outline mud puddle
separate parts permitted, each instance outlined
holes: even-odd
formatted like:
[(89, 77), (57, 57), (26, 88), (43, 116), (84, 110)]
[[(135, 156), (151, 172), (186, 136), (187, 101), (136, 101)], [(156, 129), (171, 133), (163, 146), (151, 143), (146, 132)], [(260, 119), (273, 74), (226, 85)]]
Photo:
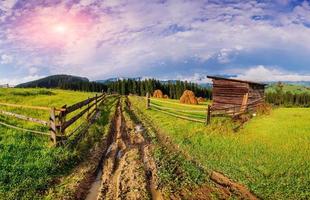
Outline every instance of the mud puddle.
[(127, 124), (123, 115), (122, 106), (119, 104), (116, 118), (115, 131), (112, 137), (112, 140), (104, 156), (102, 164), (102, 169), (98, 174), (95, 181), (93, 182), (86, 199), (89, 200), (98, 200), (105, 199), (109, 200), (127, 199), (131, 200), (138, 199), (148, 199), (163, 200), (162, 196), (156, 184), (156, 166), (149, 152), (150, 148), (148, 143), (143, 136), (144, 128), (141, 124), (134, 125), (131, 121)]

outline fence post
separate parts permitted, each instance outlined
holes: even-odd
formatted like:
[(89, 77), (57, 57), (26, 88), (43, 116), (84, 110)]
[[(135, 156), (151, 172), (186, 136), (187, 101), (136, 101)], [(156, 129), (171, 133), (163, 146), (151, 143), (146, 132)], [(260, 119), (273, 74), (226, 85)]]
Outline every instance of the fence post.
[(211, 121), (211, 107), (212, 106), (208, 105), (207, 112), (206, 124), (209, 125)]
[(56, 120), (55, 111), (55, 107), (53, 107), (51, 108), (50, 117), (50, 138), (54, 146), (58, 145), (57, 144), (57, 139), (56, 132), (57, 134)]
[(86, 115), (87, 119), (88, 121), (89, 119), (89, 115), (90, 111), (89, 113), (90, 107), (89, 97), (88, 97), (87, 110), (87, 117)]
[(146, 109), (150, 109), (150, 95), (147, 91), (146, 96)]
[(98, 109), (97, 104), (98, 100), (96, 99), (98, 99), (98, 95), (96, 93), (95, 102), (95, 108), (97, 112)]
[[(65, 105), (61, 107), (61, 110), (58, 117), (59, 118), (59, 122), (58, 127), (59, 127), (57, 133), (59, 133), (61, 137), (61, 143), (63, 143), (63, 141), (65, 134), (64, 124), (66, 120), (66, 110), (65, 112), (67, 105)], [(56, 136), (57, 138), (57, 135)]]

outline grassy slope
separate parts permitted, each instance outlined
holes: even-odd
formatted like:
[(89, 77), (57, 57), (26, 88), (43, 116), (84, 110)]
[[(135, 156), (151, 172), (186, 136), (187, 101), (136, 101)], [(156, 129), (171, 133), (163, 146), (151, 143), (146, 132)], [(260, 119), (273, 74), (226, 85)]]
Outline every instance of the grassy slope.
[[(3, 103), (19, 104), (24, 105), (38, 106), (49, 107), (54, 107), (59, 108), (65, 105), (71, 105), (78, 102), (86, 99), (95, 95), (94, 93), (79, 92), (71, 91), (44, 89), (29, 89), (13, 88), (8, 89), (0, 89), (0, 102)], [(8, 111), (48, 121), (50, 115), (49, 111), (18, 108), (3, 106), (0, 105), (0, 110)], [(15, 120), (9, 117), (0, 116), (0, 120), (5, 122), (9, 124), (13, 124), (27, 128), (35, 129), (43, 131), (47, 131), (48, 129), (38, 125), (31, 123), (26, 123), (20, 120)], [(80, 112), (79, 110), (75, 112), (68, 115), (68, 119), (69, 118), (77, 113), (76, 112)], [(68, 132), (76, 127), (74, 126), (68, 128)]]
[[(301, 85), (284, 84), (283, 89), (284, 92), (289, 92), (298, 94), (301, 93), (310, 93), (310, 87)], [(276, 92), (276, 84), (275, 84), (268, 86), (266, 90), (268, 92)]]
[[(201, 119), (203, 120), (205, 119), (205, 115), (207, 111), (207, 108), (208, 102), (199, 103), (199, 105), (185, 105), (180, 104), (179, 100), (169, 99), (162, 100), (164, 99), (162, 99), (152, 98), (151, 101), (152, 104), (163, 107), (163, 110), (166, 110), (172, 113), (189, 117), (197, 119)], [(169, 103), (164, 103), (161, 101), (165, 101)], [(200, 111), (198, 112), (193, 112), (195, 111)], [(166, 108), (171, 108), (169, 109)], [(171, 109), (176, 109), (174, 110)]]
[(231, 131), (232, 124), (228, 122), (219, 121), (206, 128), (203, 124), (194, 123), (179, 119), (151, 110), (145, 110), (145, 101), (131, 97), (134, 106), (139, 109), (148, 117), (183, 150), (203, 164), (209, 170), (216, 170), (224, 173), (232, 178), (245, 184), (253, 191), (261, 197), (269, 199), (297, 199), (309, 197), (310, 173), (310, 128), (309, 119), (310, 121), (309, 109), (298, 108), (294, 109), (280, 109), (274, 110), (270, 116), (261, 116), (252, 120), (237, 134)]
[[(11, 199), (36, 199), (38, 191), (47, 189), (51, 181), (56, 177), (64, 174), (74, 166), (79, 159), (79, 151), (74, 151), (63, 148), (48, 148), (48, 138), (44, 136), (40, 136), (17, 131), (0, 126), (0, 198)], [(89, 96), (93, 96), (93, 94), (87, 93), (69, 91), (55, 90), (29, 89), (0, 89), (0, 102), (18, 103), (19, 104), (43, 106), (61, 106), (66, 103), (69, 105), (85, 99)], [(48, 112), (44, 112), (29, 111), (21, 109), (13, 109), (14, 111), (43, 119), (48, 119)], [(1, 117), (1, 121), (6, 121), (12, 124), (46, 131), (46, 128), (39, 127), (29, 123), (25, 123), (21, 121), (9, 120), (9, 118)], [(1, 109), (5, 109), (3, 106)]]

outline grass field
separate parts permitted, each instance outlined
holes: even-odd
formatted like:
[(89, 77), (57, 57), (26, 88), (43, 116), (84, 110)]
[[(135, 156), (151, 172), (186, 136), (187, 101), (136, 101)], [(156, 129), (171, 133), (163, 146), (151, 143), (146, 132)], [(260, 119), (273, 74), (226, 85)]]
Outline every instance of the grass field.
[[(9, 129), (0, 125), (0, 199), (41, 199), (44, 193), (55, 180), (55, 178), (59, 177), (67, 173), (81, 160), (83, 155), (91, 145), (85, 142), (83, 145), (73, 149), (69, 149), (64, 147), (54, 148), (49, 148), (49, 141), (48, 137)], [(91, 93), (58, 90), (36, 89), (0, 89), (0, 102), (39, 106), (53, 106), (60, 107), (65, 104), (70, 105), (95, 95)], [(12, 109), (10, 108), (1, 107), (1, 109), (8, 109), (15, 112), (46, 120), (48, 121), (49, 113), (44, 111), (34, 111), (17, 108)], [(13, 120), (6, 117), (0, 117), (0, 120), (8, 123), (33, 129), (46, 131), (46, 128), (38, 126), (18, 120)], [(109, 122), (107, 116), (115, 99), (110, 98), (101, 108), (103, 111), (100, 127), (105, 127)], [(93, 131), (92, 135), (86, 137), (100, 137), (100, 133)]]
[(208, 102), (199, 103), (199, 105), (195, 105), (181, 104), (180, 105), (179, 100), (169, 99), (165, 99), (151, 98), (151, 105), (157, 106), (154, 108), (160, 108), (163, 110), (168, 111), (171, 113), (188, 117), (201, 120), (205, 120), (206, 118), (207, 108)]
[[(284, 84), (283, 87), (283, 92), (290, 92), (294, 94), (306, 93), (310, 93), (310, 87), (308, 86), (298, 85), (288, 84)], [(272, 84), (267, 87), (266, 92), (276, 92), (276, 86), (277, 88), (276, 84)]]
[[(266, 116), (259, 116), (253, 119), (245, 125), (243, 129), (236, 133), (232, 131), (233, 124), (228, 120), (214, 120), (211, 125), (207, 127), (203, 124), (191, 122), (173, 117), (151, 109), (146, 111), (145, 106), (145, 100), (137, 97), (130, 97), (134, 107), (139, 110), (149, 119), (180, 148), (190, 156), (199, 162), (209, 171), (215, 170), (223, 173), (231, 178), (248, 186), (255, 194), (264, 199), (305, 199), (310, 198), (310, 125), (310, 109), (304, 108), (281, 108), (273, 110), (271, 114)], [(161, 105), (170, 106), (169, 102)]]

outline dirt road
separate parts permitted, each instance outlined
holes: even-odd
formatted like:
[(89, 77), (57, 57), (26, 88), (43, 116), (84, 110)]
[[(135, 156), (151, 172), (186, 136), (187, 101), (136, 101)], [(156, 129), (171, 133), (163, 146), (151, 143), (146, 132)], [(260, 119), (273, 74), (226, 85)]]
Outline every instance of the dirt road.
[(147, 140), (143, 136), (143, 129), (141, 126), (134, 124), (131, 120), (125, 121), (124, 114), (123, 115), (122, 105), (119, 105), (117, 109), (115, 130), (105, 155), (104, 156), (104, 160), (102, 164), (102, 169), (99, 173), (94, 183), (93, 183), (86, 199), (89, 200), (99, 199), (97, 200), (108, 199), (114, 200), (121, 199), (152, 199), (159, 200), (163, 199), (161, 194), (157, 189), (157, 176), (155, 163), (150, 154), (149, 150), (150, 146)]

